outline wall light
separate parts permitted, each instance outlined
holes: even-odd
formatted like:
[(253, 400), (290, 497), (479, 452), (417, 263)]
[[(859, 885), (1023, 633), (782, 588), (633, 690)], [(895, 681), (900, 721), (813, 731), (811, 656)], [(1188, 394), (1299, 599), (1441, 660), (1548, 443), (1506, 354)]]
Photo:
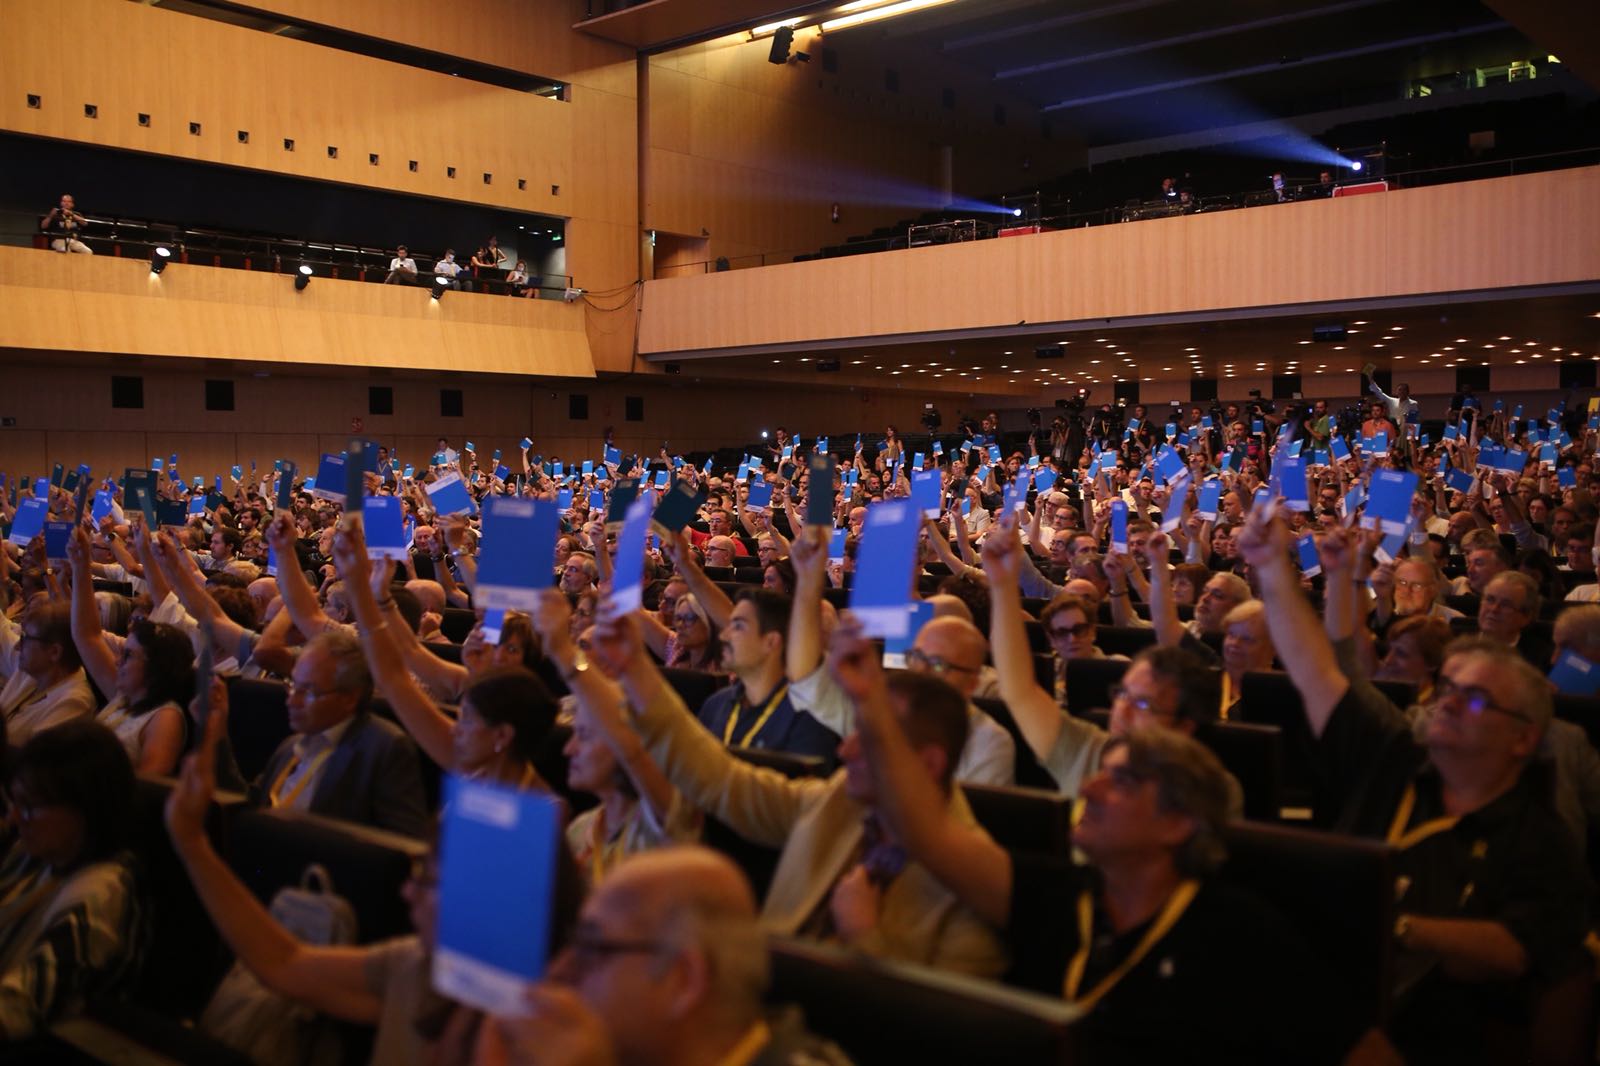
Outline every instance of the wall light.
[(156, 246), (152, 252), (150, 269), (152, 274), (159, 275), (164, 271), (170, 260), (172, 253), (167, 246)]
[(295, 288), (297, 292), (302, 291), (308, 286), (313, 274), (313, 268), (306, 264), (301, 264), (298, 268), (297, 275), (295, 279)]
[(435, 283), (431, 291), (432, 300), (438, 301), (448, 284), (449, 280), (446, 276), (442, 275), (435, 276)]

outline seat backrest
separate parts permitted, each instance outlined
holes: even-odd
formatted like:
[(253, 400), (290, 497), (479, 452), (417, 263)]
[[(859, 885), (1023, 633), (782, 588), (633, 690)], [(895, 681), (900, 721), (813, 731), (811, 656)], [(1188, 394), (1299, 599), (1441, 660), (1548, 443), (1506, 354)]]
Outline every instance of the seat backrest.
[(1554, 711), (1555, 717), (1575, 724), (1584, 729), (1591, 743), (1600, 748), (1600, 698), (1584, 697), (1557, 693), (1554, 697)]
[(1283, 805), (1282, 770), (1282, 735), (1278, 727), (1230, 721), (1204, 723), (1196, 732), (1196, 738), (1210, 749), (1239, 783), (1243, 791), (1245, 817), (1256, 820), (1275, 821), (1279, 819)]
[(399, 891), (410, 874), (414, 860), (424, 857), (428, 849), (423, 841), (297, 811), (251, 809), (239, 811), (228, 829), (226, 857), (230, 865), (261, 902), (268, 903), (280, 888), (299, 884), (307, 865), (318, 863), (329, 873), (332, 890), (350, 903), (358, 918), (357, 942), (367, 943), (411, 932), (409, 911)]
[(1051, 791), (1056, 789), (1056, 783), (1049, 773), (1043, 769), (1021, 732), (1007, 705), (1002, 700), (976, 696), (972, 701), (975, 706), (1008, 732), (1014, 742), (1016, 751), (1014, 783), (1021, 787)]
[(1067, 660), (1065, 677), (1066, 697), (1066, 710), (1080, 717), (1092, 710), (1110, 708), (1110, 690), (1120, 682), (1130, 664), (1125, 660), (1081, 658)]
[(1052, 650), (1043, 623), (1033, 619), (1024, 619), (1024, 625), (1030, 651), (1035, 654), (1048, 653)]
[(1003, 847), (1010, 850), (1061, 856), (1067, 852), (1070, 840), (1072, 799), (1059, 792), (1030, 788), (1008, 788), (968, 783), (961, 786), (965, 797), (978, 823)]
[(675, 668), (663, 668), (662, 672), (668, 682), (681, 697), (691, 713), (697, 713), (708, 698), (715, 692), (724, 686), (724, 678), (718, 675), (699, 671)]
[(1156, 642), (1155, 630), (1151, 627), (1100, 626), (1097, 632), (1096, 644), (1106, 655), (1123, 654), (1131, 657), (1147, 647), (1153, 646)]
[(461, 665), (461, 657), (462, 648), (461, 644), (433, 641), (426, 641), (421, 644), (433, 654), (447, 662)]
[[(1247, 672), (1242, 679), (1239, 702), (1232, 715), (1233, 720), (1261, 725), (1275, 726), (1281, 731), (1283, 780), (1286, 801), (1292, 804), (1308, 804), (1318, 809), (1318, 765), (1317, 742), (1306, 720), (1303, 701), (1288, 674), (1279, 672)], [(1321, 804), (1323, 816), (1327, 816), (1326, 804)]]
[(453, 607), (447, 607), (442, 612), (440, 630), (451, 642), (458, 645), (464, 642), (476, 623), (476, 613), (472, 609)]
[(768, 1002), (801, 1007), (810, 1030), (837, 1043), (857, 1064), (916, 1063), (925, 1066), (988, 1063), (1066, 1064), (1072, 1062), (1072, 1025), (1081, 1012), (1063, 1000), (1010, 989), (1001, 985), (917, 966), (874, 959), (807, 942), (776, 938), (771, 945), (772, 980)]
[(1394, 882), (1393, 850), (1387, 845), (1355, 837), (1252, 823), (1237, 823), (1226, 832), (1229, 856), (1220, 873), (1221, 878), (1249, 889), (1279, 908), (1306, 940), (1314, 956), (1326, 962), (1333, 981), (1351, 993), (1353, 1003), (1365, 1021), (1380, 1025), (1388, 1011), (1392, 951)]
[(252, 781), (261, 773), (274, 751), (291, 733), (287, 711), (287, 686), (279, 682), (236, 678), (227, 679), (229, 707), (227, 730), (233, 753), (241, 774), (247, 782)]

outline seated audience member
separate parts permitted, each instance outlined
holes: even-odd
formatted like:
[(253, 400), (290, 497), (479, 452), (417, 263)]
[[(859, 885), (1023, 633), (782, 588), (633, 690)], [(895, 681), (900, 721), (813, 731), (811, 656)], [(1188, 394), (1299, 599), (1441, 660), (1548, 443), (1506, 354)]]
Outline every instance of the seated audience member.
[(1472, 530), (1463, 540), (1462, 546), (1465, 554), (1466, 573), (1452, 582), (1451, 589), (1454, 594), (1482, 596), (1490, 581), (1496, 576), (1510, 569), (1510, 560), (1495, 534), (1490, 530)]
[(1506, 572), (1497, 575), (1488, 582), (1481, 595), (1478, 613), (1478, 627), (1481, 634), (1513, 648), (1537, 669), (1544, 670), (1550, 666), (1552, 650), (1550, 642), (1529, 625), (1538, 618), (1540, 597), (1534, 582), (1525, 575), (1517, 572)]
[[(434, 270), (435, 277), (447, 279), (442, 283), (445, 287), (457, 289), (461, 287), (458, 278), (464, 268), (456, 261), (454, 249), (447, 249), (443, 258), (436, 262)], [(447, 454), (446, 463), (454, 462), (453, 458)]]
[(113, 653), (102, 630), (89, 572), (89, 539), (82, 527), (76, 528), (68, 545), (72, 572), (71, 626), (75, 647), (88, 675), (109, 699), (97, 719), (116, 734), (138, 773), (172, 775), (189, 740), (187, 706), (194, 693), (193, 653), (188, 637), (173, 626), (145, 621), (133, 626), (117, 653)]
[(707, 520), (708, 532), (702, 533), (696, 530), (689, 530), (685, 532), (694, 547), (706, 552), (708, 543), (714, 538), (728, 538), (731, 555), (727, 562), (712, 562), (708, 556), (707, 565), (732, 565), (731, 556), (748, 556), (749, 552), (742, 541), (732, 536), (733, 530), (732, 521), (726, 509), (719, 508), (708, 511)]
[[(1156, 530), (1146, 543), (1146, 551), (1153, 561), (1149, 571), (1151, 618), (1147, 621), (1136, 616), (1129, 605), (1129, 589), (1134, 581), (1134, 572), (1126, 556), (1107, 555), (1107, 575), (1111, 582), (1110, 597), (1113, 621), (1122, 626), (1154, 626), (1159, 644), (1183, 648), (1214, 664), (1220, 658), (1212, 643), (1220, 645), (1226, 636), (1227, 619), (1231, 611), (1251, 599), (1250, 588), (1244, 579), (1231, 572), (1216, 572), (1203, 586), (1194, 605), (1193, 618), (1186, 623), (1180, 621), (1171, 592), (1171, 571), (1167, 552), (1171, 543), (1167, 535)], [(1162, 550), (1149, 551), (1151, 543), (1162, 546)]]
[(415, 284), (417, 279), (417, 266), (415, 261), (410, 255), (406, 245), (398, 245), (395, 257), (391, 261), (389, 271), (385, 279), (385, 284)]
[(734, 1066), (849, 1066), (846, 1057), (834, 1046), (807, 1033), (798, 1010), (769, 1011), (762, 1005), (769, 980), (766, 937), (757, 920), (756, 902), (744, 876), (726, 857), (706, 849), (685, 846), (666, 849), (627, 861), (585, 902), (571, 943), (553, 962), (546, 979), (529, 993), (527, 1011), (517, 1018), (496, 1018), (485, 1028), (476, 1062), (481, 1066), (505, 1066), (544, 1061), (559, 1047), (563, 1062), (647, 1066), (669, 1063), (710, 1063)]
[(981, 829), (948, 816), (890, 706), (890, 690), (871, 644), (843, 627), (830, 653), (830, 668), (858, 705), (858, 742), (873, 773), (878, 802), (905, 850), (985, 920), (1006, 932), (1018, 980), (1041, 993), (1062, 995), (1088, 1012), (1080, 1026), (1086, 1062), (1340, 1062), (1357, 1037), (1342, 998), (1285, 920), (1264, 901), (1211, 876), (1226, 855), (1221, 833), (1229, 818), (1235, 785), (1209, 750), (1173, 730), (1138, 728), (1109, 742), (1100, 767), (1083, 783), (1083, 813), (1074, 828), (1073, 845), (1087, 860), (1006, 851)]
[[(591, 635), (594, 660), (623, 683), (642, 742), (686, 799), (753, 843), (782, 850), (762, 911), (763, 926), (771, 932), (841, 943), (871, 954), (984, 976), (998, 976), (1006, 961), (992, 932), (966, 910), (918, 864), (901, 862), (901, 852), (876, 815), (873, 781), (853, 736), (839, 745), (846, 766), (828, 778), (795, 778), (743, 763), (698, 725), (646, 653), (633, 616), (602, 622)], [(960, 695), (936, 678), (906, 673), (895, 677), (893, 711), (905, 723), (920, 763), (940, 794), (937, 802), (962, 824), (975, 824), (960, 790), (951, 786), (950, 775), (965, 739), (967, 717)], [(605, 700), (586, 707), (594, 715), (623, 713)]]
[(1376, 603), (1372, 618), (1374, 632), (1384, 633), (1394, 620), (1412, 617), (1431, 617), (1447, 621), (1464, 615), (1439, 601), (1443, 584), (1437, 568), (1429, 558), (1408, 556), (1395, 562), (1381, 565), (1374, 569), (1370, 582)]
[(1058, 703), (1065, 701), (1065, 683), (1067, 662), (1074, 658), (1127, 659), (1125, 655), (1108, 656), (1096, 643), (1098, 631), (1098, 608), (1093, 602), (1081, 596), (1064, 592), (1051, 600), (1040, 613), (1040, 621), (1054, 654), (1055, 678), (1055, 697)]
[[(373, 683), (356, 636), (331, 630), (310, 641), (296, 663), (289, 686), (288, 716), (293, 735), (283, 741), (251, 788), (251, 800), (265, 806), (297, 809), (419, 837), (423, 835), (426, 819), (416, 747), (397, 726), (373, 715), (368, 709)], [(226, 689), (219, 684), (213, 689), (213, 705), (226, 703)]]
[(39, 732), (23, 745), (8, 770), (6, 799), (14, 834), (0, 866), (0, 1046), (27, 1039), (80, 1012), (94, 997), (114, 995), (135, 970), (141, 920), (133, 855), (127, 851), (135, 796), (133, 769), (123, 746), (109, 730), (89, 720), (74, 720)]
[(59, 201), (40, 221), (39, 228), (49, 239), (51, 249), (58, 252), (93, 255), (92, 250), (80, 239), (87, 220), (75, 210), (75, 199), (69, 194), (64, 194)]
[[(970, 729), (953, 774), (958, 782), (1008, 786), (1015, 783), (1015, 743), (1007, 732), (973, 704), (987, 651), (987, 641), (971, 622), (957, 617), (936, 617), (923, 624), (905, 658), (908, 669), (941, 677), (966, 700)], [(801, 586), (790, 614), (786, 658), (787, 673), (796, 706), (818, 717), (827, 727), (842, 735), (849, 733), (854, 707), (823, 667), (822, 589), (825, 580), (829, 533), (821, 527), (807, 527), (797, 535), (790, 554)]]
[(1449, 624), (1441, 618), (1425, 616), (1411, 616), (1397, 619), (1388, 631), (1386, 653), (1374, 672), (1374, 678), (1417, 685), (1417, 698), (1420, 703), (1430, 702), (1433, 688), (1443, 663), (1446, 649), (1453, 637)]
[(1323, 764), (1320, 773), (1337, 806), (1336, 824), (1343, 831), (1385, 839), (1398, 850), (1397, 999), (1389, 1033), (1408, 1062), (1486, 1063), (1498, 1048), (1520, 1060), (1531, 1046), (1527, 1023), (1537, 992), (1572, 975), (1583, 965), (1587, 889), (1576, 843), (1553, 802), (1549, 766), (1535, 759), (1551, 716), (1550, 688), (1536, 670), (1508, 647), (1477, 639), (1448, 654), (1418, 734), (1395, 707), (1362, 690), (1343, 673), (1289, 563), (1290, 533), (1264, 509), (1252, 515), (1240, 537), (1239, 550), (1258, 575), (1275, 644), (1300, 697)]
[(563, 592), (575, 595), (595, 588), (599, 577), (598, 567), (595, 557), (585, 552), (573, 552), (568, 558), (561, 571), (560, 587)]
[(523, 297), (532, 297), (536, 295), (536, 291), (530, 284), (525, 261), (519, 259), (508, 273), (505, 279), (509, 286), (512, 295)]
[(35, 732), (95, 714), (95, 702), (72, 637), (70, 604), (37, 602), (27, 608), (18, 622), (0, 614), (0, 675), (6, 679), (0, 691), (0, 715), (4, 716), (7, 743), (21, 747)]
[[(166, 820), (171, 840), (209, 917), (232, 952), (268, 989), (320, 1013), (376, 1029), (371, 1062), (411, 1064), (468, 1062), (480, 1018), (474, 1011), (437, 996), (431, 989), (431, 955), (437, 915), (437, 854), (430, 853), (402, 888), (416, 934), (360, 946), (317, 946), (299, 941), (270, 914), (214, 849), (205, 831), (206, 815), (216, 789), (213, 753), (226, 728), (226, 707), (214, 708), (201, 749), (186, 759), (179, 783), (167, 803)], [(559, 942), (575, 913), (577, 896), (570, 859), (559, 853), (553, 924)]]
[(407, 669), (404, 656), (372, 590), (373, 571), (360, 525), (347, 521), (334, 542), (335, 561), (346, 584), (370, 675), (400, 722), (428, 757), (447, 771), (471, 777), (481, 777), (525, 789), (547, 788), (534, 767), (547, 741), (556, 717), (556, 702), (536, 675), (519, 664), (500, 666), (491, 663), (475, 671), (461, 693), (459, 713), (452, 719), (430, 698)]
[(1252, 599), (1235, 607), (1224, 619), (1225, 631), (1222, 655), (1222, 689), (1219, 704), (1220, 718), (1229, 718), (1239, 699), (1244, 675), (1249, 672), (1268, 671), (1273, 668), (1275, 650), (1265, 622), (1262, 602)]

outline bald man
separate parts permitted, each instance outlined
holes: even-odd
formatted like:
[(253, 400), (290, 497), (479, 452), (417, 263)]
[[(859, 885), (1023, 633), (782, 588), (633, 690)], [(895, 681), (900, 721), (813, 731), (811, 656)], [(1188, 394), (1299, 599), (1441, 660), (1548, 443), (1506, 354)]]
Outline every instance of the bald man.
[(762, 1003), (769, 979), (767, 949), (752, 890), (739, 869), (721, 854), (701, 847), (677, 847), (643, 853), (622, 863), (586, 902), (569, 946), (552, 962), (547, 980), (530, 991), (526, 1018), (500, 1019), (485, 1029), (476, 1057), (480, 1066), (530, 1062), (614, 1062), (620, 1066), (735, 1062), (836, 1064), (848, 1061), (837, 1048), (806, 1033), (796, 1011), (765, 1018)]
[[(954, 772), (956, 782), (1008, 786), (1015, 784), (1016, 745), (1009, 733), (970, 702), (982, 684), (991, 680), (986, 672), (987, 640), (972, 622), (968, 606), (955, 596), (941, 595), (930, 598), (936, 615), (923, 626), (906, 657), (907, 669), (937, 675), (956, 689), (968, 703), (969, 733)], [(853, 731), (854, 704), (823, 665), (822, 598), (828, 543), (826, 530), (807, 529), (792, 543), (790, 559), (796, 570), (796, 591), (790, 617), (786, 654), (790, 698), (797, 709), (806, 711), (842, 737)]]

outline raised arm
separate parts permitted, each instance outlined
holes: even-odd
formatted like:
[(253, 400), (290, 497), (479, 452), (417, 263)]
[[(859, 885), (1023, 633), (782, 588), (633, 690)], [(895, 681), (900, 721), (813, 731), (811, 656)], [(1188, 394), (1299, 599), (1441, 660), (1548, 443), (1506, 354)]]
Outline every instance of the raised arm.
[(370, 588), (373, 575), (361, 526), (346, 515), (334, 540), (334, 562), (345, 584), (346, 594), (356, 619), (358, 633), (377, 689), (389, 702), (398, 719), (429, 758), (447, 770), (456, 767), (451, 721), (413, 679), (384, 619), (384, 610)]
[(1273, 508), (1257, 508), (1251, 512), (1238, 537), (1239, 552), (1258, 576), (1269, 632), (1279, 657), (1300, 694), (1312, 733), (1320, 738), (1334, 710), (1351, 685), (1340, 669), (1333, 649), (1301, 587), (1288, 558), (1289, 533), (1282, 521), (1269, 515)]
[[(876, 803), (906, 851), (952, 891), (982, 919), (1002, 929), (1009, 922), (1013, 869), (1009, 854), (978, 826), (958, 824), (949, 814), (947, 802), (913, 748), (893, 710), (876, 648), (852, 622), (844, 622), (834, 636), (828, 664), (840, 686), (854, 699), (857, 710), (857, 735), (871, 764), (877, 784)], [(1008, 550), (1021, 552), (1020, 543)]]
[(1175, 646), (1180, 643), (1185, 632), (1179, 618), (1173, 593), (1169, 555), (1170, 542), (1166, 534), (1158, 530), (1152, 533), (1147, 543), (1146, 554), (1151, 561), (1150, 594), (1151, 619), (1159, 643), (1164, 646)]
[(1027, 639), (1018, 580), (1023, 551), (1016, 528), (1009, 521), (988, 537), (983, 547), (984, 568), (989, 578), (991, 601), (991, 657), (998, 676), (1001, 697), (1011, 712), (1023, 737), (1037, 757), (1043, 759), (1053, 750), (1061, 733), (1063, 712), (1050, 693), (1039, 686), (1034, 674), (1031, 650)]
[(229, 618), (202, 584), (186, 560), (178, 557), (179, 550), (168, 535), (159, 534), (151, 546), (153, 557), (159, 570), (176, 593), (183, 607), (203, 628), (208, 627), (214, 638), (213, 646), (231, 651), (239, 648), (244, 634), (243, 628)]
[(203, 907), (235, 955), (270, 989), (324, 1013), (362, 1024), (376, 1024), (382, 1009), (381, 999), (366, 989), (366, 949), (350, 947), (326, 948), (304, 945), (279, 925), (213, 848), (203, 827), (215, 789), (215, 749), (224, 735), (227, 714), (226, 687), (219, 682), (212, 687), (212, 709), (203, 740), (196, 752), (185, 759), (179, 780), (166, 805), (166, 823), (175, 849), (184, 864)]
[(694, 554), (686, 536), (680, 531), (676, 531), (663, 543), (670, 546), (669, 553), (677, 573), (682, 577), (700, 604), (704, 608), (715, 632), (724, 629), (730, 620), (734, 605), (732, 601), (722, 589), (708, 577), (695, 559)]
[(295, 626), (308, 641), (329, 628), (333, 623), (323, 611), (317, 599), (316, 593), (305, 579), (295, 546), (295, 529), (289, 515), (277, 515), (266, 527), (265, 534), (278, 562), (276, 579), (282, 601)]
[(829, 532), (825, 526), (801, 527), (792, 547), (790, 558), (796, 574), (795, 590), (786, 643), (786, 672), (790, 682), (798, 682), (810, 676), (822, 662), (824, 653), (821, 629), (821, 607), (827, 571)]
[(71, 571), (71, 629), (73, 640), (85, 670), (99, 690), (109, 698), (117, 691), (117, 662), (105, 640), (94, 595), (90, 559), (90, 541), (82, 525), (72, 531), (68, 546), (68, 554)]

